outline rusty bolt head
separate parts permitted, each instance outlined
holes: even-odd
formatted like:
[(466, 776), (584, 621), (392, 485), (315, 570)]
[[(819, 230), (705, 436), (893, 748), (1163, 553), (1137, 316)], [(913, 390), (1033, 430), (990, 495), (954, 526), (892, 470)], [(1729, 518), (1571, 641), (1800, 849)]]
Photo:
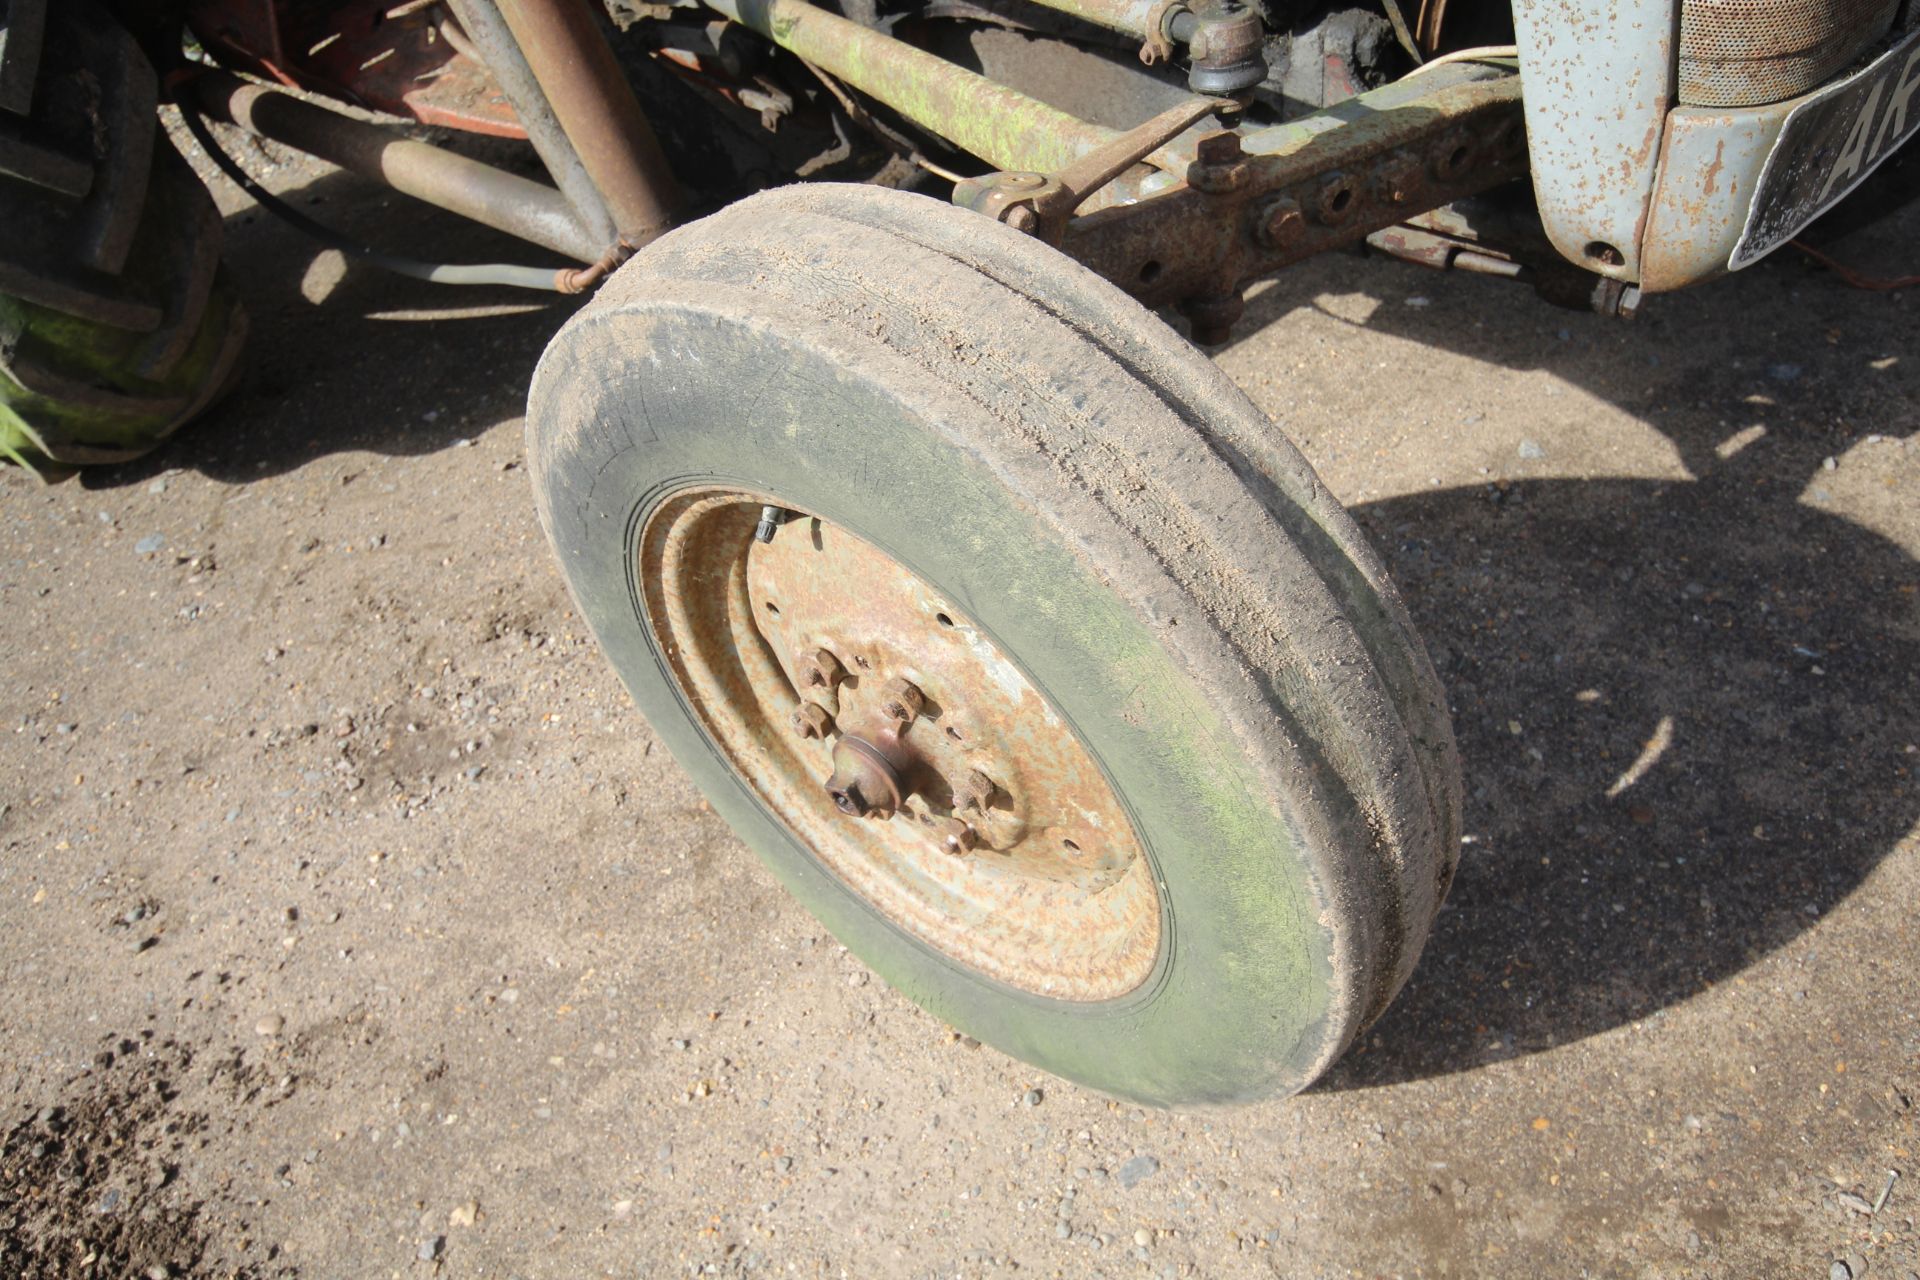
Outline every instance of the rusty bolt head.
[(1197, 141), (1196, 158), (1187, 175), (1189, 185), (1197, 190), (1212, 194), (1224, 194), (1239, 190), (1248, 184), (1252, 175), (1252, 166), (1244, 157), (1240, 136), (1236, 131), (1227, 130), (1209, 134)]
[(953, 792), (951, 806), (955, 812), (974, 811), (985, 813), (996, 790), (996, 786), (992, 779), (978, 770), (971, 770), (963, 781)]
[(1006, 226), (1023, 233), (1030, 233), (1038, 224), (1038, 216), (1029, 205), (1018, 205), (1008, 209), (1003, 218)]
[(815, 703), (807, 702), (802, 704), (792, 717), (792, 728), (799, 737), (810, 740), (825, 738), (833, 727), (833, 718), (827, 710)]
[(973, 827), (958, 818), (947, 818), (939, 824), (941, 844), (943, 851), (952, 856), (962, 856), (973, 850), (977, 843), (977, 837)]
[(1232, 130), (1222, 130), (1205, 135), (1196, 141), (1196, 159), (1199, 164), (1207, 166), (1228, 165), (1240, 159), (1243, 153), (1240, 134)]
[(881, 691), (883, 714), (903, 731), (919, 716), (924, 705), (924, 695), (916, 686), (903, 678), (896, 677), (886, 682)]
[(832, 689), (846, 676), (844, 669), (832, 653), (824, 649), (816, 649), (798, 658), (796, 665), (799, 674), (807, 687), (819, 689)]
[(1272, 248), (1285, 248), (1297, 239), (1305, 230), (1306, 218), (1297, 201), (1287, 197), (1280, 197), (1264, 207), (1258, 233), (1263, 243)]

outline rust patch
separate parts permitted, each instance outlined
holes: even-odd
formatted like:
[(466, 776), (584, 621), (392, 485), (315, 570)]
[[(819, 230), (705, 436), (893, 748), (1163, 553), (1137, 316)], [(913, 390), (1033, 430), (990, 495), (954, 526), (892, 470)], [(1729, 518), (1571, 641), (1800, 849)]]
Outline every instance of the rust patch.
[(1724, 161), (1725, 141), (1716, 142), (1714, 158), (1703, 174), (1703, 192), (1707, 197), (1717, 194), (1719, 178), (1724, 169)]

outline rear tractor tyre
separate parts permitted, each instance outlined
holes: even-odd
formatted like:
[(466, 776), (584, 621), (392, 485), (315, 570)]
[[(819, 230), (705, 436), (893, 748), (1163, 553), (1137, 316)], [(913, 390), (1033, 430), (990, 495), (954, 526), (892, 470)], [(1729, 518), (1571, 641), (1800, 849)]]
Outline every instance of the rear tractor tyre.
[(881, 976), (948, 1023), (1056, 1074), (1120, 1097), (1161, 1105), (1246, 1101), (1305, 1088), (1386, 1005), (1411, 971), (1452, 874), (1458, 842), (1459, 770), (1443, 698), (1402, 607), (1361, 535), (1302, 459), (1212, 364), (1137, 304), (1052, 249), (975, 215), (898, 191), (820, 186), (769, 191), (663, 237), (639, 253), (550, 344), (530, 392), (530, 461), (541, 517), (583, 614), (648, 720), (717, 808), (801, 901)]
[[(0, 77), (0, 199), (0, 400), (0, 458), (46, 471), (127, 460), (146, 452), (209, 406), (233, 382), (247, 330), (246, 313), (220, 270), (221, 220), (209, 194), (156, 127), (156, 76), (131, 36), (87, 0), (14, 0)], [(37, 48), (15, 35), (37, 35)]]

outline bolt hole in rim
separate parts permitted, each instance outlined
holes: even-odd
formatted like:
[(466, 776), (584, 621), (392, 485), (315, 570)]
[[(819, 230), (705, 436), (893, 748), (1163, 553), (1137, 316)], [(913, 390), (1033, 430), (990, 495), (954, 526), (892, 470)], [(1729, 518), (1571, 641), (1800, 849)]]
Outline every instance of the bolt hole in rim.
[[(982, 629), (924, 579), (851, 532), (797, 509), (764, 545), (753, 538), (760, 510), (772, 497), (723, 488), (694, 486), (663, 497), (638, 530), (636, 586), (644, 615), (685, 705), (749, 791), (829, 872), (895, 926), (957, 963), (1013, 988), (1064, 1001), (1113, 1000), (1138, 988), (1156, 972), (1164, 913), (1155, 877), (1121, 800), (1067, 721)], [(886, 799), (878, 806), (828, 796), (829, 775), (845, 790), (839, 763), (849, 758), (884, 771)], [(799, 663), (822, 649), (838, 658), (847, 676), (829, 687), (809, 686)], [(796, 734), (796, 716), (810, 701), (830, 716), (832, 729), (815, 739)], [(904, 724), (886, 713), (904, 683), (921, 701)]]

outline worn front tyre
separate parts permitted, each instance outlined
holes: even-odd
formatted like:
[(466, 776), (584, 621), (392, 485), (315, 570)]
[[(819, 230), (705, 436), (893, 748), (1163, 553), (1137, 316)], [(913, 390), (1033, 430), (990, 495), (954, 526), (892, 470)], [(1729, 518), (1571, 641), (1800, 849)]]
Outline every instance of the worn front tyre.
[(1051, 249), (976, 216), (915, 196), (863, 188), (812, 187), (768, 192), (664, 237), (639, 254), (551, 344), (536, 375), (529, 408), (530, 458), (541, 516), (583, 614), (645, 715), (722, 814), (812, 912), (890, 983), (949, 1023), (1054, 1073), (1121, 1097), (1162, 1105), (1249, 1100), (1304, 1088), (1384, 1009), (1413, 966), (1450, 877), (1458, 841), (1458, 766), (1438, 684), (1376, 559), (1304, 462), (1213, 366), (1138, 305)]

